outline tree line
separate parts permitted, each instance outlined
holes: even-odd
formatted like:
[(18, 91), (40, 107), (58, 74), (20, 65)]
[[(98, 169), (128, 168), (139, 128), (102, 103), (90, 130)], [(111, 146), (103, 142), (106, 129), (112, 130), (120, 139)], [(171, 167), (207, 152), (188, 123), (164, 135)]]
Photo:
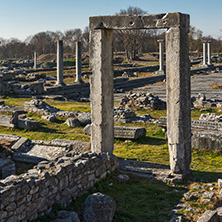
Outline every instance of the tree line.
[[(67, 30), (65, 32), (55, 31), (57, 32), (50, 31), (40, 32), (34, 35), (27, 37), (24, 42), (16, 38), (6, 39), (0, 37), (0, 59), (6, 59), (10, 58), (21, 59), (33, 59), (33, 52), (36, 51), (38, 55), (45, 54), (52, 54), (56, 53), (57, 48), (56, 44), (57, 40), (63, 40), (64, 49), (64, 53), (75, 53), (75, 41), (82, 41), (82, 52), (88, 52), (89, 42), (89, 29), (87, 26), (83, 31), (79, 28)], [(128, 61), (137, 60), (142, 53), (151, 52), (158, 52), (159, 48), (157, 40), (165, 38), (165, 30), (120, 30), (114, 32), (113, 44), (113, 48), (114, 52), (125, 52)], [(189, 34), (190, 50), (193, 52), (202, 53), (202, 40), (211, 40), (212, 42), (211, 49), (212, 47), (212, 52), (222, 52), (222, 39), (215, 39), (210, 36), (203, 36), (203, 32), (195, 27), (191, 26)], [(139, 8), (130, 6), (126, 9), (127, 10), (123, 9), (115, 15), (139, 15), (148, 14), (147, 12)]]
[(40, 32), (32, 36), (27, 37), (24, 42), (16, 38), (6, 39), (0, 37), (0, 59), (14, 58), (16, 59), (20, 58), (25, 59), (31, 59), (33, 56), (33, 52), (36, 51), (38, 55), (45, 54), (52, 54), (56, 53), (57, 48), (56, 44), (57, 40), (63, 40), (64, 48), (64, 53), (73, 53), (75, 49), (75, 41), (82, 41), (82, 47), (83, 51), (88, 51), (89, 33), (88, 27), (86, 27), (83, 32), (80, 28), (72, 29), (68, 30), (63, 33), (59, 31), (54, 32), (50, 31)]

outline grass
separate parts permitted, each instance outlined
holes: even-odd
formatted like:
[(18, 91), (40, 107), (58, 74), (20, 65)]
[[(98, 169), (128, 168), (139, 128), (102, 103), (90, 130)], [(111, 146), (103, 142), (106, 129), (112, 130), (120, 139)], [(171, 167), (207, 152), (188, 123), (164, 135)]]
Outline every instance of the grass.
[[(131, 175), (129, 182), (125, 183), (121, 183), (116, 181), (116, 177), (120, 172), (117, 171), (107, 176), (107, 178), (97, 183), (93, 189), (92, 189), (86, 194), (78, 198), (69, 205), (66, 210), (72, 211), (76, 211), (79, 215), (82, 220), (82, 210), (84, 202), (87, 196), (92, 193), (99, 192), (103, 193), (111, 197), (116, 201), (117, 207), (114, 217), (114, 222), (130, 222), (141, 221), (139, 222), (155, 221), (155, 222), (167, 220), (167, 222), (170, 218), (168, 214), (174, 206), (181, 199), (182, 195), (186, 190), (183, 188), (178, 188), (179, 192), (175, 192), (174, 188), (168, 185), (162, 183), (136, 177)], [(49, 221), (52, 219), (56, 218), (56, 211), (65, 209), (57, 205), (56, 205), (53, 212), (47, 216), (41, 217), (35, 222)]]

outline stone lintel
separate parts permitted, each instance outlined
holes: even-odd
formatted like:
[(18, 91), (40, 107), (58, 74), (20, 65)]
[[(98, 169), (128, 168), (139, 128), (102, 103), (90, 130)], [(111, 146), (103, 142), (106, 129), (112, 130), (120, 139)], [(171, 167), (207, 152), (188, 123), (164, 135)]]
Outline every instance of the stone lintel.
[(89, 26), (91, 30), (94, 29), (104, 29), (121, 30), (125, 30), (130, 29), (128, 30), (137, 29), (162, 29), (174, 27), (178, 27), (185, 28), (189, 31), (189, 22), (190, 18), (188, 14), (184, 14), (177, 12), (175, 13), (167, 13), (150, 15), (132, 16), (126, 15), (104, 16), (100, 16), (90, 17), (89, 20)]

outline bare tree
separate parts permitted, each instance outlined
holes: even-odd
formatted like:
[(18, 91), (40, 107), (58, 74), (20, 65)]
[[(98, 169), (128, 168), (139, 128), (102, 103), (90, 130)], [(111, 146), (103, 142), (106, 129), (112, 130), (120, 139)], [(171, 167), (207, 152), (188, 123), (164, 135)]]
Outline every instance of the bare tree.
[[(114, 42), (115, 46), (114, 47), (117, 52), (118, 48), (119, 50), (124, 49), (128, 61), (137, 60), (139, 55), (142, 51), (142, 46), (144, 42), (151, 35), (152, 31), (148, 30), (119, 30), (114, 33)], [(119, 13), (116, 14), (119, 15), (130, 15), (128, 16), (135, 15), (141, 15), (146, 14), (148, 13), (140, 8), (130, 6), (128, 9), (121, 9)]]
[(66, 31), (65, 30), (63, 38), (64, 46), (64, 51), (69, 52), (74, 52), (75, 48), (75, 42), (81, 40), (82, 34), (82, 30), (80, 29), (71, 29)]

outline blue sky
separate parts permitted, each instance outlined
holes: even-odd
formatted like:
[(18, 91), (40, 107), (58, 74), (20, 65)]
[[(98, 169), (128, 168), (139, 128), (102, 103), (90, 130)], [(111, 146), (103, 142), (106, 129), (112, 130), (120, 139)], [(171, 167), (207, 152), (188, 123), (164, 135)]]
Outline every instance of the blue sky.
[(210, 35), (216, 38), (222, 36), (222, 12), (221, 14), (222, 6), (222, 0), (212, 0), (214, 1), (206, 0), (0, 0), (1, 9), (0, 16), (0, 37), (6, 38), (15, 37), (19, 39), (24, 40), (27, 36), (35, 34), (42, 31), (64, 31), (70, 29), (79, 28), (84, 29), (88, 24), (88, 20), (89, 16), (108, 15), (113, 15), (123, 9), (127, 9), (129, 5), (141, 8), (151, 14), (170, 12), (181, 12), (190, 14), (191, 21), (191, 25), (203, 31), (203, 35)]

